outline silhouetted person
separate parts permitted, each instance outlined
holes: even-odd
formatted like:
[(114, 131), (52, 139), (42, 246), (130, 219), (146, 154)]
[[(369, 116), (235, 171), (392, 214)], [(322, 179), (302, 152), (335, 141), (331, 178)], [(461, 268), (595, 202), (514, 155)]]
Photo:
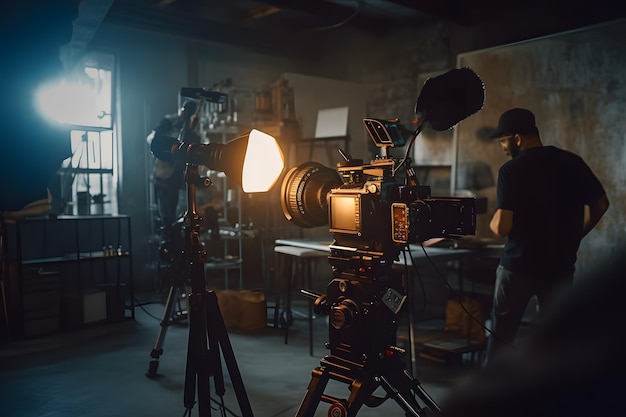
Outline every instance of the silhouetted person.
[[(178, 207), (180, 191), (185, 188), (184, 176), (185, 162), (181, 161), (166, 162), (155, 157), (153, 177), (155, 195), (158, 211), (161, 231), (163, 238), (170, 239), (170, 229), (180, 216)], [(177, 118), (165, 116), (148, 136), (147, 140), (150, 145), (154, 135), (159, 135), (175, 137), (187, 143), (198, 143), (202, 140), (195, 130), (194, 118), (198, 107), (195, 101), (187, 100), (181, 108)]]

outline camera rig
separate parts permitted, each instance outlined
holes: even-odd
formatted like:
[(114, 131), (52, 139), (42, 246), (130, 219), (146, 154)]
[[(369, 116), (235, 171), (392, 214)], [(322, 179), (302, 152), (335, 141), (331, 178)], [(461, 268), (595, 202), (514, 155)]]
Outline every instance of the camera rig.
[[(284, 178), (281, 189), (281, 204), (286, 218), (302, 228), (315, 227), (328, 224), (333, 237), (328, 258), (333, 277), (324, 295), (301, 291), (315, 300), (314, 309), (317, 314), (329, 316), (329, 353), (321, 361), (321, 366), (316, 368), (297, 416), (312, 417), (320, 401), (330, 402), (333, 416), (355, 415), (362, 405), (375, 407), (392, 397), (410, 415), (419, 416), (440, 411), (438, 407), (407, 370), (401, 358), (404, 350), (397, 346), (396, 337), (400, 315), (408, 297), (402, 272), (392, 266), (409, 243), (420, 243), (435, 237), (454, 238), (476, 234), (474, 198), (432, 197), (430, 187), (420, 184), (408, 156), (416, 137), (427, 124), (435, 130), (446, 130), (483, 107), (484, 87), (479, 77), (467, 67), (450, 71), (438, 77), (427, 80), (417, 101), (418, 125), (414, 132), (407, 131), (397, 120), (364, 119), (364, 125), (371, 139), (380, 150), (380, 155), (367, 164), (340, 151), (343, 158), (335, 171), (315, 162), (306, 162), (290, 170)], [(351, 393), (347, 401), (325, 395), (324, 390), (330, 378), (349, 384)], [(407, 145), (404, 157), (399, 161), (388, 155), (388, 149)], [(379, 386), (387, 392), (387, 397), (381, 398), (372, 395)], [(406, 174), (401, 178), (397, 173), (404, 165)]]

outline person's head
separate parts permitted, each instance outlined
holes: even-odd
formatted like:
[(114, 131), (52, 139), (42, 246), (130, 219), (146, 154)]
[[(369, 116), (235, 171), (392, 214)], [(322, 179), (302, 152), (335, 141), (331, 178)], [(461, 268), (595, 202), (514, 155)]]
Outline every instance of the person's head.
[(519, 108), (513, 108), (503, 113), (499, 120), (497, 129), (493, 137), (497, 139), (505, 153), (513, 158), (517, 156), (522, 151), (526, 149), (542, 145), (536, 124), (534, 115), (530, 110)]

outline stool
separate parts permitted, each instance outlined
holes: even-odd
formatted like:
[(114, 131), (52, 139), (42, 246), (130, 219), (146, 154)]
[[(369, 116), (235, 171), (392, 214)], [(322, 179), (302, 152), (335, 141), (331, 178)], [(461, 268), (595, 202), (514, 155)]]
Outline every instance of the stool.
[[(301, 273), (305, 279), (306, 284), (310, 289), (312, 282), (312, 264), (318, 259), (323, 257), (328, 258), (328, 252), (292, 246), (275, 246), (274, 249), (275, 254), (279, 254), (286, 255), (284, 268), (284, 278), (287, 283), (287, 288), (285, 312), (287, 316), (291, 315), (291, 301), (292, 283), (297, 273)], [(309, 298), (308, 307), (309, 341), (309, 351), (311, 356), (313, 356), (313, 300)], [(280, 303), (279, 291), (277, 291), (276, 298), (274, 320), (275, 326), (277, 326)], [(285, 319), (284, 343), (288, 345), (288, 334), (290, 325), (288, 316)]]

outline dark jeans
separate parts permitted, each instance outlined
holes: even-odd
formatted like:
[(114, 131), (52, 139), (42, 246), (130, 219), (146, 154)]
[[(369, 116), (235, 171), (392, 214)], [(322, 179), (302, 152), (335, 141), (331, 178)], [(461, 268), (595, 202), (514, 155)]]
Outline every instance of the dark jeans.
[(491, 315), (491, 333), (488, 338), (486, 352), (483, 362), (483, 367), (492, 358), (505, 348), (512, 346), (521, 322), (524, 313), (531, 298), (536, 294), (540, 312), (546, 309), (553, 298), (561, 287), (572, 282), (573, 274), (559, 275), (549, 275), (539, 276), (512, 272), (499, 265), (496, 271), (496, 278)]

